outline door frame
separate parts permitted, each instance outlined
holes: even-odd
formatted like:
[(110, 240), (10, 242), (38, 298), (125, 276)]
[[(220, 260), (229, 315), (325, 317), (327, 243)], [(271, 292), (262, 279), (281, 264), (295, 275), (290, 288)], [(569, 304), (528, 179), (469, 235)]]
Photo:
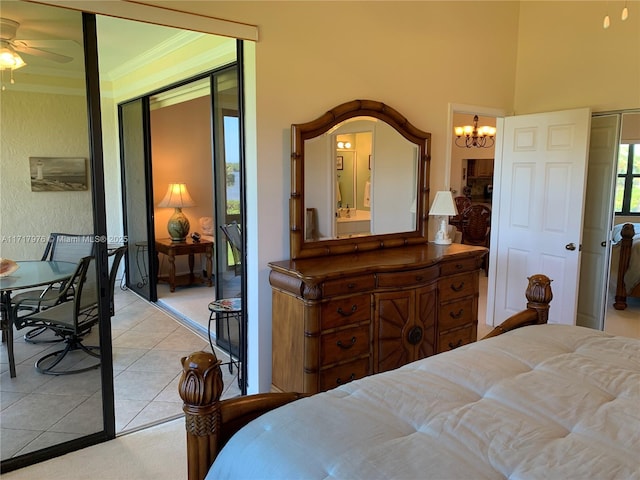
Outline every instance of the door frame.
[[(455, 114), (468, 114), (489, 117), (495, 117), (497, 130), (495, 141), (496, 147), (501, 141), (501, 123), (505, 116), (514, 114), (500, 108), (453, 103), (449, 103), (448, 114), (448, 141), (446, 147), (445, 177), (444, 190), (450, 190), (451, 186), (451, 173), (452, 155), (455, 137), (454, 133), (454, 118)], [(485, 324), (489, 319), (489, 306), (495, 297), (495, 286), (490, 283), (491, 275), (487, 279), (487, 297), (485, 319)], [(501, 173), (501, 167), (498, 163), (498, 159), (494, 153), (494, 178)], [(495, 265), (495, 256), (492, 256), (490, 251), (486, 269), (491, 270)], [(492, 219), (497, 218), (496, 211), (492, 206)]]

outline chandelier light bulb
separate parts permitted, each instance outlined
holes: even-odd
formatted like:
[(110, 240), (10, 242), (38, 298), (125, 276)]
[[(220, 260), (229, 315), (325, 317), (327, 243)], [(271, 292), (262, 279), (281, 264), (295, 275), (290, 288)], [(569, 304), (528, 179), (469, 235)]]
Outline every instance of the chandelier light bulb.
[(624, 21), (628, 18), (628, 9), (625, 3), (625, 6), (622, 11), (621, 16), (621, 20)]
[(609, 15), (604, 16), (603, 27), (605, 29), (608, 29), (610, 25), (610, 19)]

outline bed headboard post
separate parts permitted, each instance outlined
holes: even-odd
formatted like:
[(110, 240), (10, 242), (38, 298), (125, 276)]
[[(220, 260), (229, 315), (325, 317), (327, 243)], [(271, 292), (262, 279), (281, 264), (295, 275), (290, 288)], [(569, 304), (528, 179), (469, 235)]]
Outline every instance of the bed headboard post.
[(545, 275), (541, 274), (538, 274), (528, 277), (529, 283), (525, 295), (528, 301), (527, 308), (535, 310), (538, 314), (538, 324), (547, 324), (548, 318), (550, 305), (549, 305), (553, 297), (551, 287), (552, 280)]
[(526, 310), (516, 313), (504, 321), (483, 338), (490, 338), (524, 326), (539, 324), (546, 324), (548, 320), (550, 304), (553, 297), (551, 287), (552, 280), (545, 275), (541, 274), (535, 274), (528, 278), (529, 282), (525, 294), (528, 301)]
[(203, 480), (218, 450), (220, 415), (218, 402), (223, 390), (222, 372), (220, 368), (221, 363), (213, 353), (199, 351), (181, 359), (183, 370), (178, 387), (179, 394), (184, 403), (183, 408), (187, 433), (188, 475), (188, 480)]
[(626, 299), (628, 292), (626, 291), (624, 278), (630, 263), (633, 240), (636, 232), (632, 223), (626, 223), (621, 230), (620, 252), (618, 268), (618, 276), (616, 286), (614, 309), (619, 310), (624, 310), (627, 306)]

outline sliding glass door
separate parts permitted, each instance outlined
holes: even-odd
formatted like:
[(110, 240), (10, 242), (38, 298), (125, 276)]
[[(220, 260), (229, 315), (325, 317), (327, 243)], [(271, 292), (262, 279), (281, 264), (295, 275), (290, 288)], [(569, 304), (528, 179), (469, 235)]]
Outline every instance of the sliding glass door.
[[(2, 2), (3, 34), (6, 19), (14, 19), (17, 31), (42, 32), (41, 42), (64, 42), (64, 54), (24, 55), (25, 66), (14, 72), (2, 71), (0, 183), (3, 243), (1, 256), (38, 265), (59, 274), (62, 260), (72, 272), (88, 252), (94, 252), (84, 285), (95, 282), (96, 288), (89, 292), (96, 305), (85, 313), (93, 324), (80, 340), (68, 332), (48, 330), (38, 336), (25, 336), (30, 329), (17, 322), (9, 333), (14, 343), (15, 377), (8, 370), (7, 337), (2, 342), (2, 374), (0, 378), (0, 403), (2, 431), (2, 473), (113, 438), (113, 387), (111, 361), (109, 265), (107, 250), (118, 239), (107, 231), (101, 122), (95, 19), (94, 15), (26, 2)], [(52, 233), (71, 234), (63, 238), (90, 244), (76, 249), (76, 244), (57, 247), (70, 255), (51, 262), (41, 260)], [(3, 300), (30, 293), (20, 288), (39, 284), (34, 271), (25, 264), (13, 285), (3, 283)], [(97, 358), (78, 348), (63, 353), (73, 339), (92, 349)], [(60, 360), (54, 367), (50, 361), (53, 357)], [(22, 310), (21, 319), (31, 312)], [(82, 367), (90, 364), (93, 368), (85, 371)], [(15, 181), (26, 176), (27, 182)], [(73, 323), (75, 317), (64, 317)]]
[(156, 263), (150, 259), (155, 259), (154, 240), (154, 229), (153, 186), (148, 180), (151, 170), (151, 161), (149, 145), (149, 110), (147, 97), (119, 105), (118, 112), (120, 133), (121, 163), (124, 211), (124, 231), (129, 247), (126, 260), (126, 286), (150, 302), (157, 299), (155, 282), (150, 280), (156, 278)]

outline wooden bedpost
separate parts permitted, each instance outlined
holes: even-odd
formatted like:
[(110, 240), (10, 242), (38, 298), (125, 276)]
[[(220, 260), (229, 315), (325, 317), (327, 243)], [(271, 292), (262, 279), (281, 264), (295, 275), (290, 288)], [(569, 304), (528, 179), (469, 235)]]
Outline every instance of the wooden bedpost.
[(627, 223), (622, 227), (621, 231), (620, 252), (618, 268), (614, 307), (617, 310), (623, 310), (627, 308), (627, 294), (625, 286), (624, 277), (629, 267), (631, 255), (633, 240), (635, 233), (633, 224)]
[(551, 287), (552, 280), (546, 276), (541, 274), (536, 274), (528, 278), (529, 282), (525, 293), (527, 300), (527, 309), (510, 317), (501, 324), (493, 329), (490, 333), (482, 338), (490, 338), (520, 327), (537, 324), (546, 324), (548, 320), (550, 304), (553, 297)]
[(187, 448), (188, 480), (203, 480), (219, 449), (218, 443), (219, 439), (218, 433), (220, 420), (219, 400), (223, 390), (222, 372), (220, 368), (221, 363), (214, 354), (201, 351), (182, 358), (183, 372), (178, 385), (179, 394), (184, 403), (185, 422), (187, 434)]

